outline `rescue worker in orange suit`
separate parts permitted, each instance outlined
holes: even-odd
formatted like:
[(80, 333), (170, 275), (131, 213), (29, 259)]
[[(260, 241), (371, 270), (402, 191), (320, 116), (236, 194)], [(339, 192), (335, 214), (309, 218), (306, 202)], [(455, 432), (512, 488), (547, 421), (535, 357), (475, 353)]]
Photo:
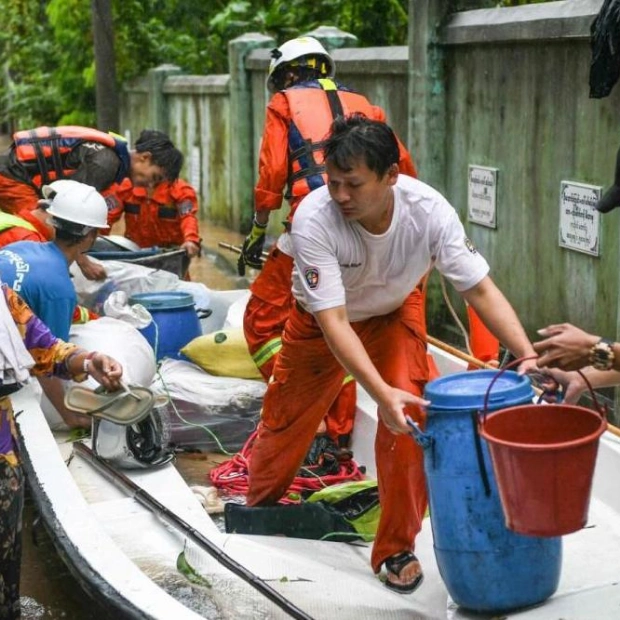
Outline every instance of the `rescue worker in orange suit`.
[(54, 236), (54, 229), (48, 221), (49, 217), (46, 211), (46, 203), (41, 202), (44, 206), (38, 205), (34, 210), (21, 210), (15, 215), (3, 212), (0, 212), (0, 247), (19, 241), (35, 241), (44, 242), (52, 240)]
[[(125, 139), (117, 135), (79, 126), (61, 126), (57, 127), (42, 127), (15, 132), (9, 151), (0, 158), (0, 210), (14, 215), (23, 210), (34, 210), (42, 196), (41, 187), (59, 179), (70, 179), (90, 185), (100, 192), (106, 190), (114, 183), (130, 177), (136, 186), (152, 186), (165, 179), (172, 180), (177, 178), (183, 163), (183, 155), (173, 144), (165, 133), (153, 130), (144, 130), (136, 141), (134, 150), (130, 150)], [(85, 276), (90, 279), (103, 279), (107, 276), (102, 266), (83, 255), (77, 262)]]
[(197, 217), (198, 203), (196, 192), (192, 186), (184, 180), (164, 181), (153, 187), (139, 187), (133, 185), (130, 179), (125, 179), (121, 184), (112, 188), (111, 193), (105, 198), (108, 205), (108, 223), (111, 225), (119, 220), (124, 214), (125, 236), (142, 248), (155, 246), (166, 247), (179, 247), (184, 249), (190, 258), (199, 255), (201, 242)]
[[(335, 116), (360, 112), (373, 119), (385, 120), (385, 113), (381, 108), (372, 105), (366, 98), (335, 81), (335, 62), (319, 42), (311, 37), (298, 37), (273, 50), (267, 85), (273, 95), (268, 104), (259, 160), (259, 178), (254, 192), (255, 210), (252, 230), (245, 241), (238, 265), (240, 275), (244, 275), (246, 266), (262, 270), (250, 287), (251, 293), (244, 317), (244, 330), (250, 354), (267, 382), (273, 370), (274, 358), (281, 346), (281, 334), (293, 300), (291, 294), (291, 275), (293, 264), (289, 233), (285, 231), (271, 250), (264, 265), (261, 261), (266, 229), (271, 211), (281, 208), (285, 185), (287, 190), (284, 196), (291, 206), (285, 229), (289, 228), (298, 204), (312, 190), (324, 185), (326, 180), (322, 151), (325, 137)], [(347, 376), (340, 394), (318, 430), (336, 443), (338, 453), (346, 455), (356, 407), (355, 383)], [(416, 169), (405, 147), (399, 143), (400, 154), (399, 167), (402, 173), (416, 177)], [(423, 300), (420, 295), (420, 306), (423, 313)], [(319, 434), (317, 441), (324, 440)]]
[[(423, 391), (429, 373), (424, 334), (420, 334), (419, 311), (412, 302), (411, 292), (430, 267), (435, 267), (476, 311), (497, 338), (518, 358), (534, 356), (534, 350), (511, 305), (489, 277), (489, 265), (467, 239), (456, 211), (438, 191), (413, 178), (399, 174), (399, 149), (396, 137), (387, 124), (356, 115), (336, 119), (324, 148), (328, 183), (310, 193), (298, 206), (291, 233), (295, 267), (293, 274), (293, 304), (283, 332), (282, 343), (264, 399), (261, 419), (250, 459), (248, 506), (273, 505), (286, 493), (303, 460), (323, 414), (337, 396), (345, 373), (351, 374), (377, 404), (378, 421), (375, 442), (381, 515), (370, 562), (375, 573), (386, 567), (386, 586), (400, 593), (412, 593), (422, 582), (422, 568), (413, 551), (427, 506), (423, 451), (411, 438), (407, 415), (424, 427), (425, 419)], [(537, 367), (534, 358), (521, 362), (521, 373)]]

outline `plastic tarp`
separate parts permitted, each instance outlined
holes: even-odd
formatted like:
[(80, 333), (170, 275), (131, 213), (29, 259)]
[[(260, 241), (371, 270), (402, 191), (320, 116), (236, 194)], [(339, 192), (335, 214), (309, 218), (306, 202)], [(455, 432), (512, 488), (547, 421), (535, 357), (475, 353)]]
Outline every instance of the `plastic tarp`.
[(263, 381), (213, 376), (191, 363), (178, 360), (166, 359), (161, 364), (157, 376), (150, 387), (155, 394), (167, 395), (170, 399), (168, 415), (171, 427), (171, 442), (177, 448), (206, 452), (224, 452), (233, 453), (239, 451), (258, 424), (266, 385)]

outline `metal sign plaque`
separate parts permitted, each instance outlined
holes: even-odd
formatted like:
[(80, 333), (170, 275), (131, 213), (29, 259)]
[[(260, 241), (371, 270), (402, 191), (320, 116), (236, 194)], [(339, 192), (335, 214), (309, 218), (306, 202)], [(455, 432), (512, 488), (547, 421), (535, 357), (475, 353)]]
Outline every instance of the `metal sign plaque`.
[(468, 176), (468, 221), (492, 228), (497, 228), (496, 208), (497, 200), (497, 191), (498, 169), (489, 167), (469, 165)]
[(601, 197), (602, 187), (589, 185), (568, 181), (561, 181), (560, 193), (559, 246), (584, 253), (594, 256), (600, 256), (600, 213), (595, 209), (595, 205)]

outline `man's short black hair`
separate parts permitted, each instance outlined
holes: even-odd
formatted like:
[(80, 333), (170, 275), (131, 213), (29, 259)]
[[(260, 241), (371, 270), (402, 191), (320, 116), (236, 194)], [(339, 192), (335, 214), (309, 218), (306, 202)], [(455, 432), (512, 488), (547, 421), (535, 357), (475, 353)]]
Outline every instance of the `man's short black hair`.
[(384, 176), (393, 164), (398, 164), (400, 157), (398, 142), (393, 130), (384, 122), (372, 120), (359, 112), (346, 117), (337, 117), (332, 124), (330, 133), (327, 139), (324, 150), (325, 159), (341, 170), (348, 172), (360, 161), (364, 162), (368, 168), (380, 177)]
[(143, 152), (150, 152), (154, 164), (163, 168), (167, 180), (172, 181), (176, 180), (180, 173), (184, 159), (183, 155), (174, 145), (167, 134), (160, 131), (145, 129), (141, 133), (135, 144), (135, 150), (140, 153)]

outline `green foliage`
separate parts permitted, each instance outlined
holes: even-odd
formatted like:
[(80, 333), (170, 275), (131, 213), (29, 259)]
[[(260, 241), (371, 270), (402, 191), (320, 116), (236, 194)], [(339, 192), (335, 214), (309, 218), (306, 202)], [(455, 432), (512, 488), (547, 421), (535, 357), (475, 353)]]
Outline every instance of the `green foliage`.
[(45, 13), (44, 3), (38, 3), (27, 0), (3, 0), (0, 4), (3, 17), (3, 27), (0, 32), (0, 65), (2, 69), (2, 76), (0, 84), (0, 109), (2, 113), (0, 121), (5, 122), (11, 118), (24, 119), (26, 123), (42, 115), (53, 115), (56, 108), (57, 86), (51, 78), (57, 64), (55, 44), (50, 36), (50, 32)]
[[(165, 63), (176, 64), (187, 74), (227, 73), (227, 41), (246, 32), (261, 32), (273, 36), (279, 43), (322, 25), (333, 25), (358, 37), (360, 46), (405, 45), (407, 40), (408, 0), (246, 0), (112, 0), (117, 85), (144, 74), (150, 68)], [(74, 123), (89, 125), (95, 122), (95, 74), (90, 0), (0, 0), (3, 27), (0, 33), (0, 122), (14, 121), (20, 128), (42, 124)], [(453, 0), (455, 9), (491, 6), (510, 6), (529, 3), (522, 0)]]

